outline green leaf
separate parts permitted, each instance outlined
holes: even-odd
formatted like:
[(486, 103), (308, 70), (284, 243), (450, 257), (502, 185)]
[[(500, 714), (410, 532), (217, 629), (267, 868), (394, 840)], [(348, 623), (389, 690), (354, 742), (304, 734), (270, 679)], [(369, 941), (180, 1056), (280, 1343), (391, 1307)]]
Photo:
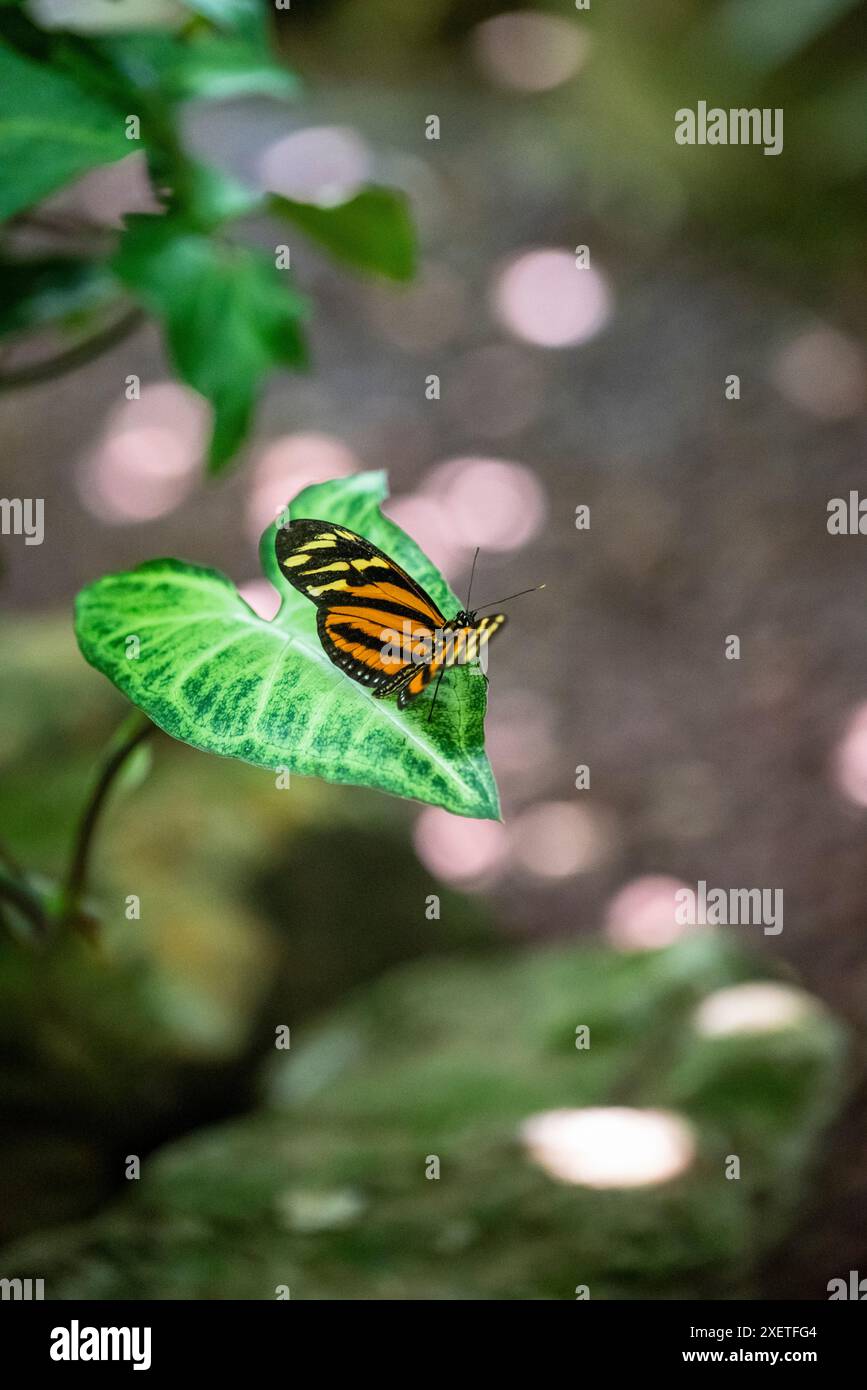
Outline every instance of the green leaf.
[(261, 193), (211, 165), (188, 162), (183, 189), (184, 210), (200, 232), (218, 229), (222, 224), (255, 212), (262, 206)]
[(5, 218), (33, 204), (92, 167), (118, 160), (128, 155), (133, 147), (125, 136), (124, 123), (118, 112), (69, 78), (44, 65), (32, 62), (0, 43), (0, 167), (4, 171), (0, 183), (0, 218)]
[(15, 333), (70, 319), (107, 303), (118, 290), (116, 282), (98, 263), (80, 259), (56, 257), (47, 257), (29, 260), (0, 260), (0, 335)]
[(183, 0), (188, 10), (207, 19), (219, 27), (246, 32), (261, 31), (265, 25), (265, 7), (257, 0)]
[(300, 85), (293, 72), (270, 59), (269, 55), (244, 39), (211, 35), (188, 44), (163, 83), (167, 94), (177, 99), (225, 100), (248, 95), (267, 96), (284, 100), (297, 94)]
[(335, 257), (357, 268), (377, 273), (399, 281), (407, 281), (414, 275), (416, 259), (415, 234), (405, 194), (372, 185), (341, 206), (325, 207), (297, 202), (276, 194), (269, 196), (268, 205), (271, 211), (295, 224), (309, 237), (327, 249)]
[(300, 85), (295, 74), (273, 59), (268, 45), (250, 38), (206, 30), (181, 36), (163, 33), (141, 33), (105, 38), (98, 43), (98, 51), (130, 85), (145, 92), (158, 93), (162, 100), (176, 103), (188, 100), (223, 100), (246, 95), (263, 95), (283, 99), (296, 95)]
[[(484, 749), (485, 680), (474, 667), (455, 668), (446, 675), (430, 722), (430, 695), (401, 712), (393, 699), (378, 700), (329, 662), (317, 636), (315, 607), (284, 580), (273, 553), (276, 524), (263, 534), (261, 546), (263, 569), (282, 596), (281, 610), (271, 623), (254, 614), (225, 575), (172, 559), (153, 561), (127, 573), (102, 578), (78, 594), (75, 631), (83, 654), (166, 732), (201, 749), (334, 782), (364, 785), (440, 806), (463, 816), (496, 819), (499, 814), (497, 791)], [(379, 512), (388, 488), (383, 473), (369, 473), (305, 489), (291, 504), (292, 517), (313, 516), (352, 527), (389, 553), (419, 581), (448, 615), (461, 606), (439, 573), (410, 538)], [(141, 642), (139, 658), (127, 659), (127, 638), (135, 634)]]
[(280, 365), (298, 368), (306, 365), (306, 349), (300, 326), (307, 303), (287, 285), (285, 272), (278, 271), (270, 257), (251, 248), (228, 243), (194, 230), (181, 216), (131, 216), (112, 265), (116, 274), (163, 323), (172, 362), (181, 378), (213, 403), (214, 421), (208, 466), (216, 473), (226, 465), (245, 438), (261, 387), (271, 369)]

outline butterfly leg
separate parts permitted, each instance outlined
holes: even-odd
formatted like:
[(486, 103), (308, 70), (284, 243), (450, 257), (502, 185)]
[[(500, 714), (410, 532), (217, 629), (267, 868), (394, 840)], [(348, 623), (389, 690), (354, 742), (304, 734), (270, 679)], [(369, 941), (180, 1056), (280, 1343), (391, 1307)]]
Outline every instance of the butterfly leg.
[(431, 721), (441, 683), (446, 670), (445, 664), (441, 669), (436, 684), (434, 694), (429, 711), (427, 722)]

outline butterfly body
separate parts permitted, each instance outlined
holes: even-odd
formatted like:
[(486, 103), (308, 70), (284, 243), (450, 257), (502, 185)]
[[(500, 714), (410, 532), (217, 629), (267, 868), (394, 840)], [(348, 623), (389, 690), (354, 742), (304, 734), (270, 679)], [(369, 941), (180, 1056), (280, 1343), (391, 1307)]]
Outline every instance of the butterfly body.
[(327, 657), (350, 677), (370, 689), (376, 699), (397, 694), (399, 708), (404, 708), (425, 690), (433, 678), (453, 666), (478, 661), (488, 641), (506, 620), (503, 614), (479, 618), (475, 612), (462, 610), (448, 620), (423, 588), (391, 558), (361, 536), (340, 525), (313, 519), (298, 519), (277, 531), (276, 552), (279, 566), (289, 582), (316, 605), (318, 634)]

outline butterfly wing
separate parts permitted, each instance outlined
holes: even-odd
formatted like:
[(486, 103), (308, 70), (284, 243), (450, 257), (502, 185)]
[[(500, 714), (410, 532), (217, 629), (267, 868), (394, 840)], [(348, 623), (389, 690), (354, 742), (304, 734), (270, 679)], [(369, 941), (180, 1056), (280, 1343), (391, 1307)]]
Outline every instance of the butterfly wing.
[(300, 519), (279, 530), (275, 541), (278, 564), (291, 584), (318, 606), (317, 625), (321, 643), (330, 660), (353, 679), (370, 688), (375, 696), (383, 697), (406, 685), (421, 668), (411, 657), (418, 644), (432, 644), (435, 631), (444, 627), (446, 620), (429, 596), (396, 562), (364, 538), (345, 527), (313, 519)]

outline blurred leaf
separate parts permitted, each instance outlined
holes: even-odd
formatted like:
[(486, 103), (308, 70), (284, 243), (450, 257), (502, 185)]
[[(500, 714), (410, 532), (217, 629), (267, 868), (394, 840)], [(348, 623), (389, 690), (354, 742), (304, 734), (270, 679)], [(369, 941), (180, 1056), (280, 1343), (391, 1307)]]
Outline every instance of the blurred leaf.
[(164, 32), (137, 32), (127, 35), (108, 35), (91, 44), (90, 48), (103, 59), (121, 80), (130, 96), (134, 97), (129, 88), (164, 95), (174, 82), (176, 71), (182, 68), (190, 48), (182, 36)]
[(362, 270), (375, 272), (400, 281), (407, 281), (414, 275), (416, 254), (414, 231), (405, 194), (381, 187), (369, 187), (344, 204), (331, 208), (297, 202), (279, 195), (272, 195), (267, 202), (271, 210), (295, 224), (310, 238), (326, 248), (335, 257)]
[(0, 188), (0, 217), (5, 218), (36, 202), (90, 168), (128, 156), (132, 147), (125, 136), (124, 125), (117, 111), (63, 75), (42, 64), (33, 63), (0, 42), (0, 165), (4, 172)]
[(66, 319), (94, 308), (106, 302), (117, 289), (116, 281), (99, 264), (86, 260), (57, 257), (48, 257), (32, 260), (0, 260), (0, 334), (16, 333)]
[(250, 34), (266, 34), (268, 22), (266, 6), (258, 0), (183, 0), (188, 10), (210, 21), (219, 27)]
[(815, 41), (822, 32), (858, 6), (861, 0), (727, 0), (712, 13), (700, 31), (702, 43), (707, 53), (726, 52), (752, 72), (766, 73), (788, 61)]
[(225, 100), (240, 96), (254, 95), (284, 98), (293, 96), (299, 89), (298, 79), (288, 69), (271, 60), (269, 54), (245, 40), (228, 37), (209, 36), (186, 45), (164, 84), (172, 95), (182, 99)]
[[(499, 811), (496, 788), (484, 750), (485, 679), (469, 667), (452, 670), (429, 722), (429, 700), (400, 711), (392, 700), (377, 700), (327, 659), (317, 635), (315, 607), (287, 583), (279, 571), (274, 553), (275, 523), (262, 538), (262, 568), (283, 597), (279, 615), (270, 623), (253, 614), (226, 576), (176, 560), (156, 560), (127, 573), (101, 579), (78, 594), (75, 629), (83, 655), (168, 733), (194, 746), (273, 769), (282, 766), (302, 775), (367, 786), (434, 804), (468, 817), (497, 818)], [(379, 504), (387, 494), (384, 474), (369, 473), (305, 489), (291, 504), (293, 517), (314, 516), (350, 526), (393, 555), (429, 592), (447, 613), (461, 606), (429, 560), (407, 536), (379, 512)], [(125, 638), (132, 633), (141, 638), (139, 659), (127, 660)]]
[[(867, 121), (863, 118), (867, 108), (867, 72), (857, 71), (829, 87), (794, 113), (795, 147), (804, 163), (809, 165), (811, 172), (825, 183), (845, 179), (857, 180), (867, 168)], [(842, 229), (838, 220), (830, 216), (831, 210), (826, 203), (823, 207), (825, 218), (831, 222), (833, 233), (842, 240)], [(812, 227), (806, 235), (816, 237)], [(858, 241), (863, 243), (863, 235), (859, 235)]]
[(248, 214), (261, 206), (261, 194), (211, 165), (195, 163), (187, 167), (184, 189), (184, 205), (199, 230), (209, 230), (217, 227), (223, 223)]
[(212, 403), (215, 417), (208, 465), (216, 473), (232, 458), (247, 433), (258, 394), (270, 370), (279, 365), (298, 367), (306, 366), (306, 349), (300, 326), (307, 303), (290, 288), (269, 257), (258, 251), (204, 236), (179, 217), (131, 216), (112, 265), (121, 280), (163, 321), (170, 355), (179, 376)]
[(291, 70), (273, 60), (268, 44), (242, 35), (229, 35), (206, 31), (182, 36), (169, 33), (139, 33), (106, 37), (95, 46), (129, 82), (142, 90), (158, 92), (163, 99), (176, 102), (192, 99), (221, 100), (244, 95), (261, 95), (284, 98), (294, 95), (300, 85)]

